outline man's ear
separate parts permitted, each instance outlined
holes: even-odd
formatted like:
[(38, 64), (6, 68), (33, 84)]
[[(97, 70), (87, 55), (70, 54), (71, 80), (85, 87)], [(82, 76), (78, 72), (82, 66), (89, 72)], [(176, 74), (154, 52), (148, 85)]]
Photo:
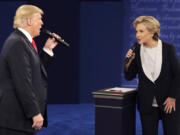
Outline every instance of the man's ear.
[(31, 26), (32, 25), (32, 21), (31, 18), (27, 18), (26, 20), (27, 24), (27, 26)]

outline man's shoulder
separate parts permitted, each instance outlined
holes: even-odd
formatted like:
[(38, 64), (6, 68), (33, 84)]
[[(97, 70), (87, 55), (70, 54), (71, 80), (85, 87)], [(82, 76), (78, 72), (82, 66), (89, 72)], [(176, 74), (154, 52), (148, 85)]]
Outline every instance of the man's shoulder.
[(28, 43), (27, 44), (29, 43), (27, 38), (22, 32), (17, 29), (15, 29), (9, 36), (7, 39), (7, 41), (10, 41), (14, 43), (19, 42), (23, 42), (24, 44)]

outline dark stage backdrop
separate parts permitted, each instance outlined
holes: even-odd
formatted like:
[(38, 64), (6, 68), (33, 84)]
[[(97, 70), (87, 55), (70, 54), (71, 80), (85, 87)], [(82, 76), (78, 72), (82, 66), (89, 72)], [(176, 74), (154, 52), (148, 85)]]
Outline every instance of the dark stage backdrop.
[(153, 16), (159, 20), (161, 25), (161, 32), (160, 39), (164, 41), (169, 42), (174, 44), (176, 48), (178, 56), (180, 57), (180, 19), (179, 15), (180, 9), (180, 1), (176, 0), (114, 0), (116, 1), (108, 0), (82, 0), (80, 6), (81, 8), (80, 12), (81, 16), (80, 27), (80, 89), (80, 102), (89, 102), (93, 101), (92, 95), (92, 91), (109, 87), (121, 86), (122, 87), (137, 87), (138, 80), (136, 78), (132, 81), (125, 81), (123, 73), (123, 61), (126, 53), (136, 40), (135, 37), (135, 31), (132, 24), (134, 19), (139, 16), (144, 15), (148, 15)]
[[(49, 75), (49, 82), (48, 103), (55, 103), (53, 104), (66, 103), (93, 102), (92, 92), (103, 88), (119, 86), (126, 87), (137, 87), (137, 79), (130, 82), (124, 81), (123, 70), (123, 62), (125, 54), (132, 44), (136, 42), (134, 29), (132, 23), (135, 18), (141, 15), (150, 15), (155, 17), (161, 22), (161, 34), (160, 38), (163, 40), (174, 44), (177, 50), (178, 55), (180, 58), (180, 19), (179, 15), (180, 9), (180, 1), (176, 0), (55, 0), (51, 1), (39, 0), (7, 0), (0, 0), (0, 14), (1, 18), (0, 33), (0, 49), (4, 41), (12, 30), (13, 18), (16, 8), (22, 4), (28, 3), (36, 5), (43, 9), (45, 13), (43, 20), (44, 20), (44, 27), (62, 36), (66, 41), (70, 43), (71, 47), (69, 48), (60, 45), (55, 49), (56, 57), (55, 61), (50, 66), (48, 71)], [(45, 41), (46, 37), (43, 35), (35, 39), (41, 49)]]
[(28, 2), (26, 1), (16, 1), (10, 0), (4, 1), (6, 0), (0, 0), (0, 15), (1, 19), (0, 24), (0, 50), (5, 40), (10, 33), (11, 31), (12, 33), (13, 27), (13, 19), (16, 9), (19, 5), (25, 4)]
[(80, 75), (80, 102), (92, 102), (92, 91), (115, 86), (120, 86), (121, 75), (123, 46), (122, 42), (123, 36), (123, 5), (122, 1), (81, 1), (80, 8), (80, 63), (80, 67), (79, 71)]
[[(30, 3), (35, 5), (43, 9), (45, 14), (44, 15), (44, 28), (46, 28), (53, 32), (55, 32), (59, 34), (62, 38), (70, 44), (70, 48), (60, 45), (54, 50), (54, 51), (56, 55), (56, 58), (53, 63), (49, 66), (48, 71), (49, 90), (48, 93), (48, 103), (58, 104), (59, 103), (79, 103), (79, 99), (78, 94), (79, 94), (78, 87), (78, 68), (79, 60), (78, 62), (79, 46), (79, 1), (77, 0), (55, 0), (51, 1), (39, 0), (31, 0)], [(41, 41), (46, 38), (42, 35), (42, 36), (36, 39), (39, 41)]]
[[(1, 21), (0, 30), (1, 28), (0, 35), (0, 49), (4, 41), (13, 29), (12, 27), (13, 23), (13, 17), (17, 8), (22, 4), (32, 4), (37, 6), (44, 10), (44, 14), (43, 19), (44, 23), (44, 27), (48, 29), (53, 32), (56, 32), (70, 44), (69, 48), (59, 45), (55, 50), (56, 58), (53, 63), (49, 66), (48, 73), (49, 88), (48, 95), (48, 103), (58, 104), (61, 103), (79, 103), (78, 90), (78, 56), (79, 42), (78, 44), (79, 38), (79, 0), (55, 0), (51, 1), (39, 0), (29, 0), (25, 1), (21, 0), (6, 0), (0, 1), (0, 11)], [(38, 48), (41, 49), (45, 42), (46, 37), (43, 35), (35, 39), (38, 45)]]
[[(180, 18), (179, 14), (180, 10), (180, 1), (176, 0), (124, 0), (124, 4), (126, 8), (124, 8), (124, 30), (123, 28), (124, 34), (123, 45), (125, 45), (124, 52), (123, 56), (131, 45), (135, 42), (136, 42), (135, 35), (135, 31), (132, 24), (133, 20), (139, 16), (144, 15), (153, 16), (157, 19), (158, 19), (161, 25), (161, 30), (160, 39), (166, 42), (169, 42), (175, 45), (177, 53), (180, 59)], [(128, 82), (124, 80), (124, 76), (122, 72), (121, 77), (121, 85), (123, 86), (132, 87), (136, 87), (138, 81), (135, 79), (134, 81)]]

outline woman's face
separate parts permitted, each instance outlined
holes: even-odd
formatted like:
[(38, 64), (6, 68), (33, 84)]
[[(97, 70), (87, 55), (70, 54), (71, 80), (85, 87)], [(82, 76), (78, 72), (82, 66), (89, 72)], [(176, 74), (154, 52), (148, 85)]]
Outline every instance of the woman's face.
[(136, 37), (139, 44), (144, 44), (144, 45), (149, 43), (153, 40), (152, 36), (153, 38), (153, 34), (150, 32), (148, 30), (144, 24), (143, 23), (139, 23), (138, 25), (137, 23), (136, 30)]

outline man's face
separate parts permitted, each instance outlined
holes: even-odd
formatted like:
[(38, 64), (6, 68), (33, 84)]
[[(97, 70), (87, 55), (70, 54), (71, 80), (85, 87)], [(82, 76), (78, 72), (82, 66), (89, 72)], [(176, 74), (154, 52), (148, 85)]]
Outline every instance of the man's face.
[(40, 13), (36, 13), (32, 16), (31, 20), (32, 26), (32, 36), (35, 37), (39, 36), (40, 34), (40, 30), (43, 24), (42, 17)]

